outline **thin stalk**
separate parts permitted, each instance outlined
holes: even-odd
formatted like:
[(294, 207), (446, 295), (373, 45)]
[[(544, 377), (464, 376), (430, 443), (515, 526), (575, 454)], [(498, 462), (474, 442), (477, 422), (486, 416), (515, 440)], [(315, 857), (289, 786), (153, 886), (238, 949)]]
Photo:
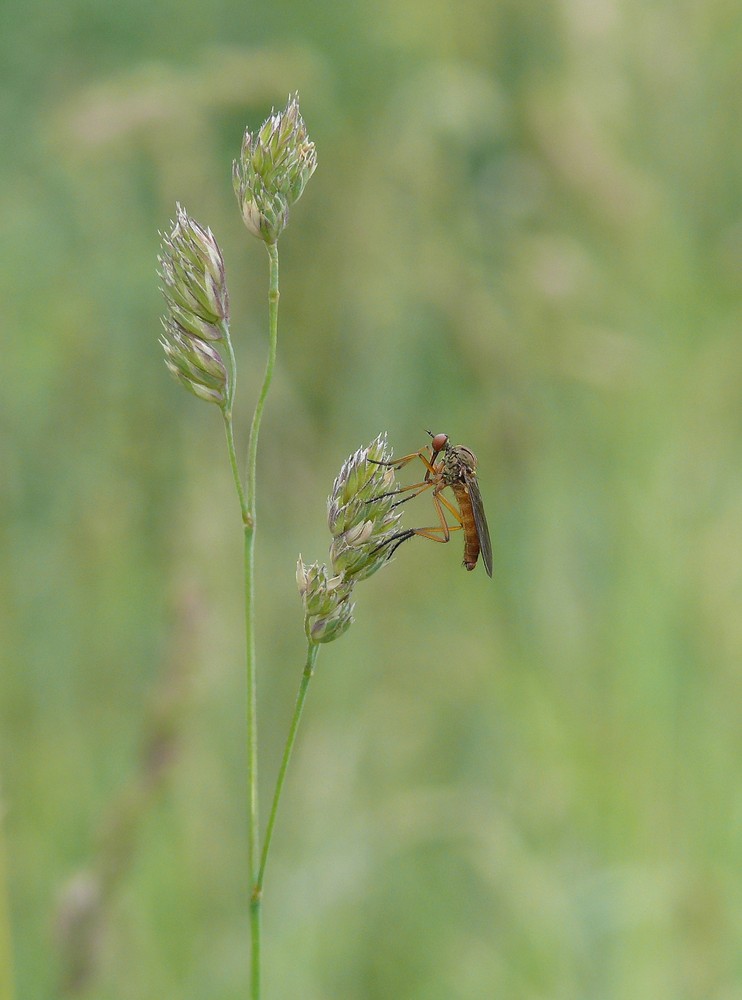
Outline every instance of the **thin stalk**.
[(242, 514), (243, 525), (248, 522), (248, 510), (246, 498), (238, 463), (235, 444), (232, 415), (233, 403), (236, 387), (236, 363), (228, 327), (223, 323), (224, 339), (228, 354), (228, 366), (229, 374), (227, 399), (222, 411), (225, 427), (230, 464)]
[(269, 353), (262, 386), (256, 405), (250, 430), (248, 445), (247, 474), (247, 498), (250, 519), (254, 528), (255, 516), (256, 471), (258, 439), (263, 410), (272, 379), (276, 356), (279, 294), (279, 265), (277, 244), (265, 244), (268, 252), (270, 261), (269, 280)]
[(260, 1000), (261, 944), (261, 895), (256, 890), (257, 882), (259, 847), (258, 781), (257, 752), (257, 703), (254, 626), (254, 539), (255, 529), (253, 520), (252, 524), (246, 523), (244, 529), (245, 605), (247, 670), (247, 737), (249, 816), (248, 844), (250, 880), (252, 887), (250, 902), (250, 918), (252, 947), (251, 960), (251, 1000)]
[(245, 495), (239, 470), (234, 437), (232, 414), (231, 410), (224, 410), (223, 413), (230, 464), (241, 509), (243, 525), (247, 525), (248, 515), (248, 509)]
[(269, 256), (269, 353), (262, 385), (253, 416), (248, 440), (247, 475), (243, 510), (244, 532), (245, 612), (246, 642), (248, 791), (249, 799), (249, 864), (251, 884), (250, 915), (252, 950), (251, 967), (251, 1000), (260, 1000), (261, 937), (261, 890), (259, 880), (259, 831), (257, 733), (257, 690), (255, 644), (254, 556), (256, 520), (256, 475), (258, 439), (263, 410), (272, 379), (276, 359), (279, 289), (278, 249), (276, 244), (266, 244)]
[(13, 1000), (14, 995), (11, 929), (7, 888), (7, 873), (4, 850), (2, 805), (0, 801), (0, 1000)]
[(319, 648), (318, 644), (308, 641), (307, 657), (298, 692), (294, 711), (284, 750), (283, 756), (275, 787), (273, 799), (265, 835), (258, 878), (255, 887), (258, 893), (262, 893), (263, 881), (280, 799), (288, 766), (292, 752), (308, 689), (309, 682), (313, 674), (315, 663)]

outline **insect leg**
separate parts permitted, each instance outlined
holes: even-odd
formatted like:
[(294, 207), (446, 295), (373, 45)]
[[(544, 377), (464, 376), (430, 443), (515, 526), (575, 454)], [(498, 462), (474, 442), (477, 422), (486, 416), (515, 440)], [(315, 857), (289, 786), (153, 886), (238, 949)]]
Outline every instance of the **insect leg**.
[[(456, 520), (458, 523), (457, 527), (450, 530), (457, 530), (458, 528), (463, 526), (463, 520), (461, 514), (451, 502), (439, 492), (434, 495), (434, 500), (438, 503), (442, 503), (448, 510)], [(441, 512), (439, 507), (439, 516)]]
[[(462, 529), (461, 517), (452, 504), (438, 493), (434, 492), (432, 497), (439, 519), (439, 525), (413, 529), (406, 529), (393, 535), (373, 551), (377, 551), (386, 546), (390, 546), (388, 555), (389, 559), (399, 546), (405, 541), (417, 535), (436, 542), (445, 543), (449, 541), (451, 532)], [(459, 523), (452, 526), (447, 523), (443, 507), (444, 506), (449, 510)], [(433, 484), (426, 483), (425, 488)]]
[(391, 496), (396, 496), (406, 492), (410, 494), (391, 506), (397, 506), (402, 503), (417, 496), (434, 485), (432, 482), (423, 482), (409, 485), (387, 493), (383, 493), (371, 498), (368, 502), (373, 502)]
[[(439, 491), (434, 491), (432, 498), (440, 521), (439, 526), (411, 529), (413, 533), (437, 542), (445, 543), (450, 540), (450, 533), (457, 530), (461, 530), (463, 526), (460, 515), (449, 501), (441, 495)], [(449, 525), (446, 519), (443, 505), (450, 511), (459, 523), (453, 526)], [(440, 532), (443, 537), (436, 537)]]
[(428, 447), (421, 450), (391, 461), (381, 461), (369, 459), (371, 463), (399, 470), (408, 464), (416, 458), (420, 458), (426, 468), (426, 478), (436, 473), (436, 469), (432, 461), (435, 455), (428, 456)]

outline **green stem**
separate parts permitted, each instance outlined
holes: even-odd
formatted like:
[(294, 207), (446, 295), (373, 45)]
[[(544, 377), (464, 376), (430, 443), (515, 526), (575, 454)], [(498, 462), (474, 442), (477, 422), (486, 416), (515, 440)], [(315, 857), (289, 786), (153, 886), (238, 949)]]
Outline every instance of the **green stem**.
[(12, 1000), (14, 995), (10, 916), (7, 891), (7, 883), (3, 834), (2, 803), (0, 799), (0, 1000)]
[(319, 648), (318, 644), (309, 641), (308, 645), (306, 662), (297, 696), (294, 712), (285, 746), (282, 760), (276, 783), (271, 809), (265, 835), (258, 878), (255, 887), (258, 893), (262, 894), (262, 890), (267, 860), (271, 843), (279, 803), (287, 770), (294, 744), (305, 701), (309, 683), (313, 674), (315, 663)]
[(247, 523), (248, 517), (248, 511), (246, 499), (239, 470), (234, 438), (232, 414), (231, 409), (228, 410), (224, 409), (223, 413), (230, 463), (242, 514), (243, 525)]
[(243, 502), (247, 696), (247, 731), (249, 818), (249, 866), (252, 889), (250, 901), (250, 919), (252, 948), (251, 971), (251, 1000), (260, 1000), (261, 906), (262, 902), (259, 875), (259, 824), (258, 801), (257, 716), (257, 695), (255, 641), (254, 560), (254, 549), (256, 522), (256, 476), (258, 439), (263, 410), (272, 379), (276, 356), (279, 291), (278, 249), (276, 244), (266, 244), (270, 260), (269, 279), (269, 353), (262, 385), (253, 416), (248, 443), (246, 491)]
[(276, 356), (279, 291), (279, 265), (277, 244), (266, 244), (270, 260), (269, 283), (269, 353), (262, 386), (256, 405), (250, 430), (248, 445), (247, 496), (250, 521), (254, 528), (255, 518), (256, 470), (258, 439), (263, 410), (272, 379)]
[(230, 464), (242, 514), (243, 525), (248, 522), (248, 508), (237, 458), (234, 436), (232, 413), (236, 387), (236, 362), (228, 326), (225, 321), (222, 325), (224, 340), (228, 354), (228, 376), (227, 399), (222, 410), (225, 427)]
[(253, 887), (250, 899), (250, 919), (252, 948), (251, 967), (251, 1000), (260, 1000), (261, 896), (256, 892), (259, 850), (258, 781), (257, 752), (257, 702), (254, 627), (254, 520), (252, 524), (246, 523), (244, 527), (245, 606), (246, 636), (247, 696), (247, 745), (248, 767), (249, 818), (248, 845), (250, 882)]

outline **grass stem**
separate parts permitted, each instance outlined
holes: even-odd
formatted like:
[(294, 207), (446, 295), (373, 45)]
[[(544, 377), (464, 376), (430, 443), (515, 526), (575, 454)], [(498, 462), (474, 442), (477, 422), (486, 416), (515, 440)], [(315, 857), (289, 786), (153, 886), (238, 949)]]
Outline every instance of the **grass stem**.
[(280, 799), (287, 770), (293, 748), (307, 693), (309, 682), (312, 677), (319, 647), (317, 643), (309, 641), (308, 646), (306, 663), (302, 676), (290, 727), (277, 780), (264, 840), (258, 877), (255, 888), (261, 895), (267, 861)]
[(0, 1000), (13, 1000), (14, 995), (11, 929), (7, 888), (7, 872), (6, 867), (3, 834), (2, 809), (0, 805)]
[(250, 916), (252, 951), (251, 962), (251, 1000), (260, 1000), (262, 887), (259, 876), (259, 813), (258, 790), (257, 694), (255, 635), (254, 549), (256, 525), (256, 484), (258, 439), (263, 410), (272, 379), (276, 356), (278, 319), (279, 283), (278, 249), (276, 244), (266, 244), (269, 256), (269, 353), (262, 385), (251, 423), (248, 444), (246, 490), (242, 504), (244, 527), (245, 620), (246, 642), (248, 791), (249, 811), (249, 865), (251, 885)]

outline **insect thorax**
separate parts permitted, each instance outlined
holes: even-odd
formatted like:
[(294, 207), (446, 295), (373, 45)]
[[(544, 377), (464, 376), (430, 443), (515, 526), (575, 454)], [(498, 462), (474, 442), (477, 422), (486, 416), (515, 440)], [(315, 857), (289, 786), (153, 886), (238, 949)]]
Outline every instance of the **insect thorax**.
[(443, 465), (443, 479), (448, 486), (458, 482), (465, 482), (468, 477), (476, 473), (477, 462), (476, 455), (463, 445), (448, 446), (445, 453)]

